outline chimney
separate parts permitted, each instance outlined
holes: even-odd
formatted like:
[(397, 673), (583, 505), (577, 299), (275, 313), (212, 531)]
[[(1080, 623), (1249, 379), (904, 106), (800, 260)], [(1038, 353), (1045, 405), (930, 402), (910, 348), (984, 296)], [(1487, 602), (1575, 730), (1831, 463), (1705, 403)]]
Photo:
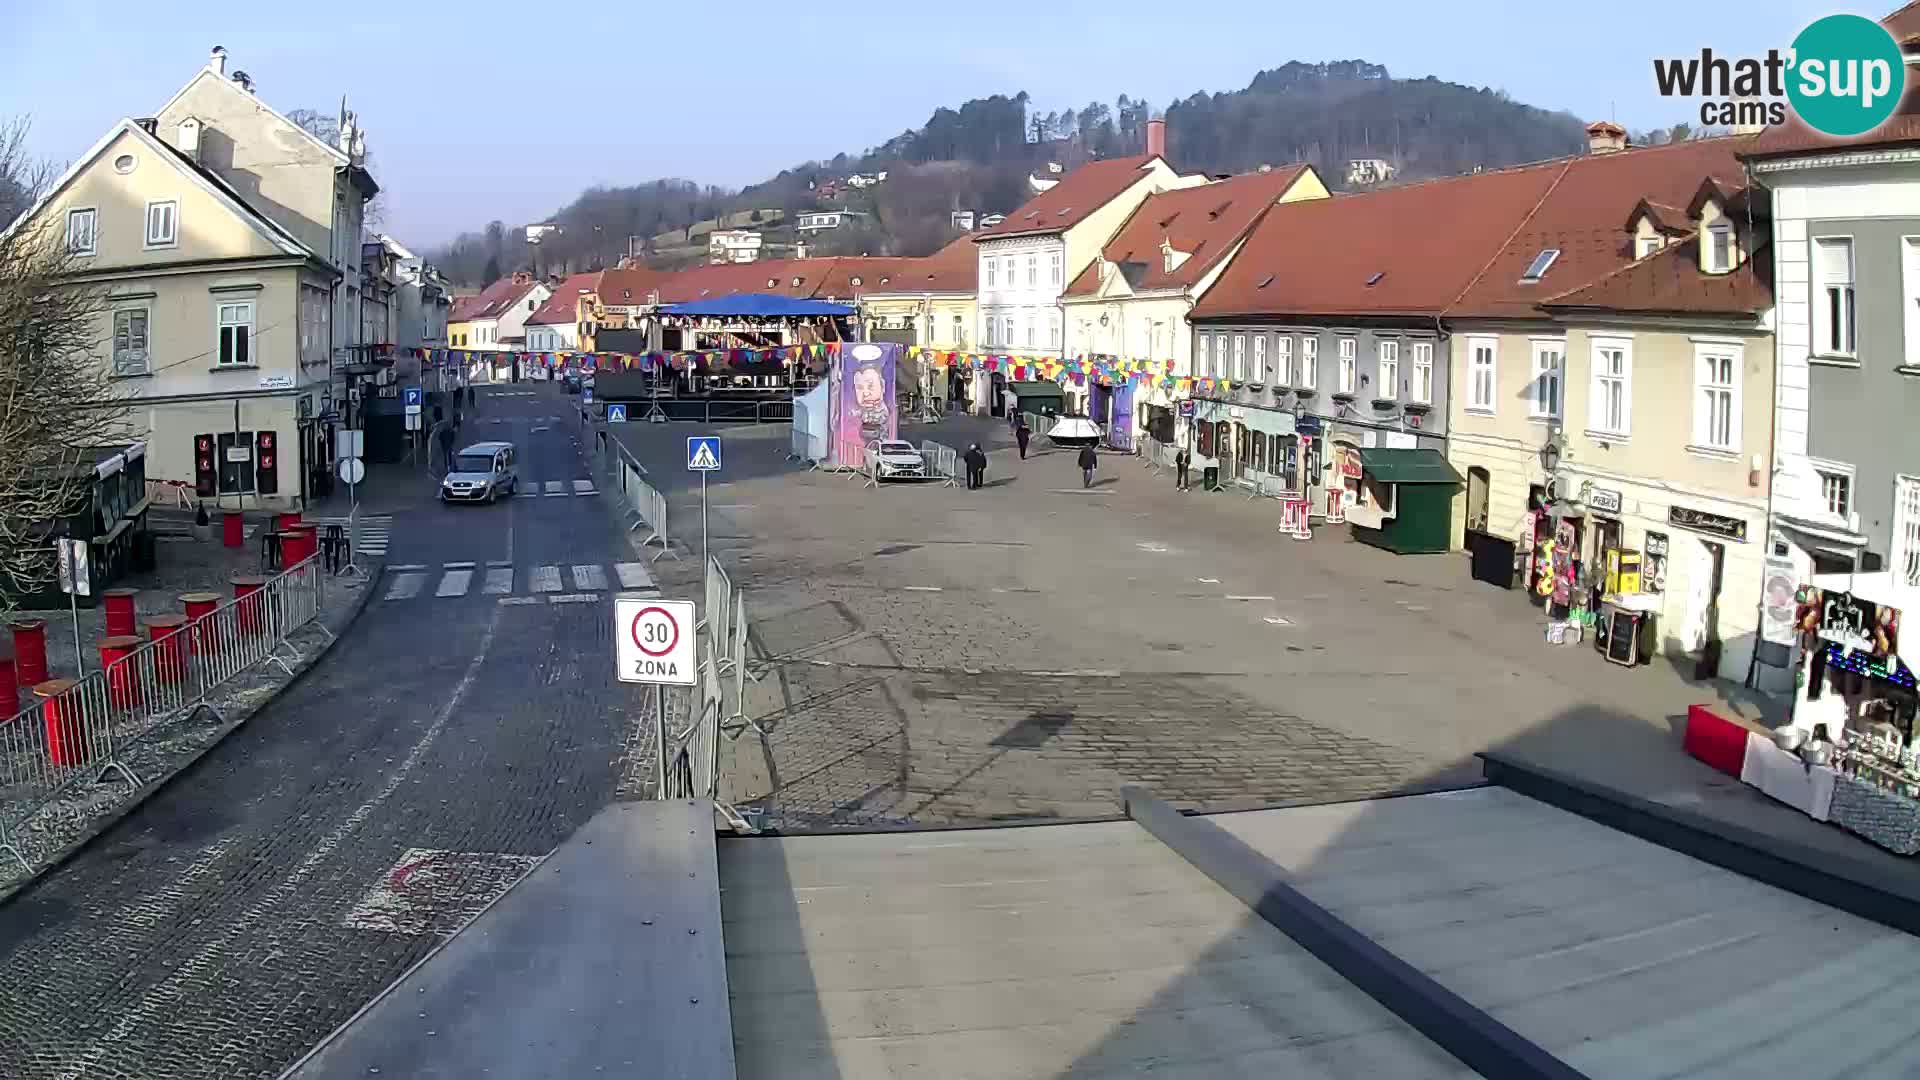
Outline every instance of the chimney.
[(525, 271), (515, 271), (512, 278), (514, 284), (519, 285), (529, 284), (533, 282), (532, 273)]
[(177, 147), (184, 156), (197, 163), (200, 162), (202, 126), (200, 121), (193, 117), (187, 117), (181, 121), (178, 127), (178, 138)]
[(232, 77), (234, 82), (244, 91), (250, 94), (254, 92), (254, 83), (250, 76), (244, 71), (236, 70)]
[(1624, 128), (1609, 121), (1597, 121), (1587, 126), (1590, 155), (1601, 155), (1621, 151), (1627, 148), (1628, 144), (1627, 134)]
[(1145, 151), (1148, 156), (1164, 156), (1166, 152), (1166, 121), (1162, 118), (1154, 118), (1146, 121), (1146, 142)]
[(796, 243), (793, 256), (796, 260), (801, 259), (806, 259), (808, 256), (807, 251), (807, 247), (805, 243)]
[(216, 45), (211, 48), (208, 69), (217, 74), (225, 76), (227, 52), (223, 46)]

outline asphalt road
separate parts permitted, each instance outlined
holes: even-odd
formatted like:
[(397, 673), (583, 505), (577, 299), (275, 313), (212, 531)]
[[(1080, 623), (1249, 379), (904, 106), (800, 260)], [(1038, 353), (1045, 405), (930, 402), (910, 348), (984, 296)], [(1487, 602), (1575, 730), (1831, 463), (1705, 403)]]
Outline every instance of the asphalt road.
[(531, 385), (486, 389), (464, 439), (511, 438), (520, 447), (523, 496), (495, 506), (439, 506), (427, 475), (377, 477), (372, 490), (392, 519), (387, 578), (350, 634), (304, 679), (129, 818), (0, 910), (0, 1075), (13, 1080), (65, 1077), (271, 1078), (341, 1022), (616, 795), (623, 774), (648, 767), (623, 755), (639, 696), (611, 678), (609, 595), (635, 572), (624, 537), (592, 485), (571, 403), (551, 385)]

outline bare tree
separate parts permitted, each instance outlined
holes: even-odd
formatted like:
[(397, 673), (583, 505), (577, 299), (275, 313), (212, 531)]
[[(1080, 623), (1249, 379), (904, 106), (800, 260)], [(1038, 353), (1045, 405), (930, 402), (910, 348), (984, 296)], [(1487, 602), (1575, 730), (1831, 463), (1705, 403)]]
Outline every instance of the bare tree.
[[(287, 119), (329, 145), (338, 146), (340, 131), (339, 118), (312, 109), (300, 108), (286, 113)], [(364, 207), (364, 222), (367, 228), (377, 228), (385, 223), (384, 202), (377, 193)], [(374, 155), (369, 151), (364, 156), (362, 165), (370, 174), (375, 172)]]
[(126, 400), (109, 377), (102, 349), (105, 309), (102, 288), (78, 280), (63, 221), (24, 216), (57, 175), (51, 163), (35, 161), (26, 150), (27, 120), (0, 121), (0, 219), (14, 222), (0, 236), (0, 613), (11, 608), (14, 595), (43, 589), (55, 579), (50, 541), (60, 533), (60, 520), (83, 502), (91, 490), (93, 449), (126, 441), (131, 436)]

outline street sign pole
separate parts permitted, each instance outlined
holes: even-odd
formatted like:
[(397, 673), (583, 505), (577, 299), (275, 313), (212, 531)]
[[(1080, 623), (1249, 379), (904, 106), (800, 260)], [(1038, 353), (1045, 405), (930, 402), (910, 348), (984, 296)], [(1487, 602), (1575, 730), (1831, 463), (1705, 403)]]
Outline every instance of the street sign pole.
[(707, 472), (703, 470), (701, 474), (701, 499), (702, 553), (703, 567), (707, 562), (709, 557), (708, 552), (708, 512), (707, 489)]

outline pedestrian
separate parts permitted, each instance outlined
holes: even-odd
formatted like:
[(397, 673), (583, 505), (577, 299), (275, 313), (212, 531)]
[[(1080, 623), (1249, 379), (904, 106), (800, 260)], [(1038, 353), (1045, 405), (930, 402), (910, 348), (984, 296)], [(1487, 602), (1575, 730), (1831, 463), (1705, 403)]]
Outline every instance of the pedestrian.
[(1092, 487), (1094, 474), (1097, 469), (1098, 458), (1095, 449), (1091, 444), (1082, 448), (1078, 458), (1078, 463), (1083, 472), (1083, 487), (1088, 488)]
[(1020, 459), (1025, 461), (1031, 435), (1031, 431), (1023, 418), (1014, 431)]
[(456, 436), (455, 430), (451, 422), (443, 419), (436, 424), (436, 433), (441, 452), (443, 475), (451, 470), (451, 464)]
[(984, 485), (984, 474), (987, 463), (986, 455), (978, 443), (972, 443), (965, 456), (968, 489), (981, 489)]
[(1191, 464), (1191, 453), (1187, 447), (1183, 446), (1177, 450), (1174, 460), (1177, 482), (1177, 490), (1184, 491), (1189, 490), (1189, 471)]

